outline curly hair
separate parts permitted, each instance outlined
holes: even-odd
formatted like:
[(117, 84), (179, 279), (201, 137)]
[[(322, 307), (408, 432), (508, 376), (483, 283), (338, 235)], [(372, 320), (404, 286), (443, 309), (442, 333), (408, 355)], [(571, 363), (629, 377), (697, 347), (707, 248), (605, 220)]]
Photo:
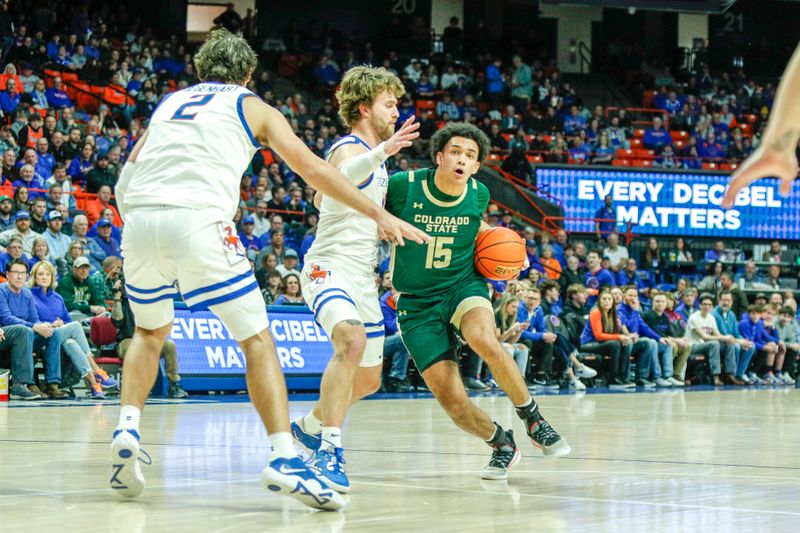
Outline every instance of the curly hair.
[(339, 104), (339, 115), (347, 126), (351, 127), (357, 123), (361, 118), (359, 107), (362, 103), (370, 107), (380, 94), (387, 92), (399, 99), (405, 92), (405, 88), (397, 76), (383, 67), (378, 68), (364, 65), (350, 68), (345, 74), (335, 96)]
[(243, 84), (256, 68), (257, 62), (256, 54), (245, 40), (223, 28), (211, 31), (207, 38), (194, 57), (194, 61), (198, 77), (202, 81), (216, 81), (227, 83)]
[(454, 137), (463, 137), (475, 141), (478, 146), (478, 161), (482, 163), (489, 153), (491, 148), (490, 142), (487, 136), (478, 128), (472, 124), (461, 122), (450, 122), (434, 133), (430, 141), (430, 153), (431, 159), (435, 162), (437, 153), (443, 152), (448, 142)]

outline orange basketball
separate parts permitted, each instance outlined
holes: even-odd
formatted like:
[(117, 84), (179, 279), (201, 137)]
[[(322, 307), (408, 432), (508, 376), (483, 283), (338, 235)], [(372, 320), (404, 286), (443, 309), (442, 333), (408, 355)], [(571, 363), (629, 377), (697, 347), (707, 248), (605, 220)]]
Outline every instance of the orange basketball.
[(480, 274), (490, 279), (497, 280), (508, 280), (516, 277), (522, 269), (527, 256), (524, 239), (512, 230), (502, 227), (497, 227), (479, 233), (475, 243), (474, 258), (475, 267)]

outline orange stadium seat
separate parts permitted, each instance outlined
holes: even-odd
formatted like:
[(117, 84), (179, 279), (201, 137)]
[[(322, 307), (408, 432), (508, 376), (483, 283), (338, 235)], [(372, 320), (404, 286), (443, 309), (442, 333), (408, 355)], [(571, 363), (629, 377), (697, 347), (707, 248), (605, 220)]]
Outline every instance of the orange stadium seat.
[(677, 131), (672, 131), (671, 130), (670, 135), (673, 140), (684, 139), (688, 138), (689, 135), (687, 131), (679, 130), (675, 130)]
[(634, 138), (643, 138), (646, 130), (642, 128), (635, 128), (633, 134), (634, 132)]
[(679, 149), (684, 147), (686, 145), (686, 141), (681, 139), (675, 139), (673, 145), (674, 143), (675, 148)]
[(643, 146), (643, 142), (641, 138), (632, 138), (630, 142), (631, 147), (633, 147), (637, 148)]
[(619, 148), (621, 149), (617, 149), (615, 153), (615, 157), (620, 158), (630, 157), (633, 156), (634, 151), (630, 149), (629, 149)]
[(643, 102), (642, 100), (643, 107), (648, 108), (650, 107), (653, 100), (656, 94), (656, 90), (646, 90), (643, 94)]
[(612, 162), (612, 166), (630, 166), (630, 161), (627, 159), (613, 159)]
[(701, 167), (705, 170), (714, 170), (718, 168), (718, 164), (714, 162), (703, 162)]
[(526, 157), (530, 163), (542, 163), (544, 158), (540, 155), (536, 154), (528, 154)]

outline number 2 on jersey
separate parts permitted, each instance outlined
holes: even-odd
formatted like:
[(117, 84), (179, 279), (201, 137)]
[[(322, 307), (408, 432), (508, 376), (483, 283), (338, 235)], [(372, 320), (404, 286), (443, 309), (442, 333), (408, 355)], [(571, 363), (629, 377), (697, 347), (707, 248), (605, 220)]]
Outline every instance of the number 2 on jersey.
[(433, 237), (427, 246), (426, 264), (425, 267), (429, 269), (434, 268), (438, 269), (442, 268), (446, 268), (450, 265), (452, 258), (452, 250), (445, 248), (446, 245), (451, 245), (455, 242), (453, 237), (440, 237)]
[(198, 107), (203, 106), (209, 103), (216, 94), (207, 94), (205, 95), (195, 95), (189, 98), (196, 101), (187, 102), (179, 107), (171, 118), (173, 120), (192, 120), (196, 117), (197, 113), (187, 114), (186, 110), (192, 107)]

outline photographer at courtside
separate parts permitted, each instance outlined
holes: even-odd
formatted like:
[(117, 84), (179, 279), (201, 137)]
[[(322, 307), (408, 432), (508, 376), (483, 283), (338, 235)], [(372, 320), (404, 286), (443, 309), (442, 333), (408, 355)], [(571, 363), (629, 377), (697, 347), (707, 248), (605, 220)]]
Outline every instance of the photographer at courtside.
[[(120, 272), (116, 281), (113, 285), (113, 303), (111, 315), (112, 322), (117, 329), (117, 351), (119, 359), (124, 359), (125, 355), (130, 344), (136, 327), (135, 320), (125, 289), (124, 272)], [(165, 360), (166, 374), (169, 381), (168, 398), (185, 398), (189, 395), (180, 385), (180, 378), (178, 371), (177, 347), (172, 340), (166, 339), (160, 355)]]

